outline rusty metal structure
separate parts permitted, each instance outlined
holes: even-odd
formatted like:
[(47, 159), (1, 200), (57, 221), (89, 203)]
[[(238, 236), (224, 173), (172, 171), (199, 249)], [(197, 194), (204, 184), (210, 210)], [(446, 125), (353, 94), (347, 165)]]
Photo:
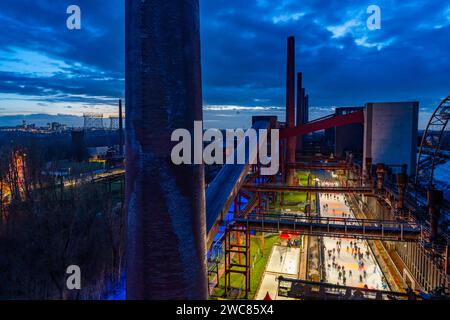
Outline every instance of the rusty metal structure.
[(101, 113), (88, 112), (90, 113), (85, 113), (83, 114), (84, 124), (83, 126), (85, 130), (94, 129), (103, 129), (104, 127), (103, 119), (104, 115)]
[[(437, 225), (442, 209), (441, 192), (436, 191), (429, 195), (428, 210), (424, 212), (422, 207), (411, 201), (411, 195), (407, 190), (408, 178), (403, 167), (401, 172), (392, 176), (391, 169), (381, 163), (373, 165), (369, 158), (365, 168), (357, 163), (312, 161), (304, 163), (285, 163), (283, 167), (310, 170), (339, 171), (345, 176), (342, 187), (326, 187), (290, 185), (286, 183), (276, 183), (277, 179), (255, 179), (252, 172), (244, 183), (240, 182), (238, 193), (250, 194), (245, 210), (238, 210), (233, 219), (235, 229), (241, 228), (262, 233), (267, 232), (271, 233), (287, 232), (293, 234), (357, 238), (391, 244), (404, 265), (414, 276), (416, 280), (415, 288), (419, 287), (429, 292), (440, 286), (448, 288), (450, 278), (448, 274), (449, 256), (449, 241), (445, 242), (445, 236), (439, 229)], [(368, 218), (360, 218), (353, 220), (346, 218), (334, 221), (317, 217), (313, 214), (300, 217), (266, 210), (266, 204), (256, 199), (276, 199), (277, 195), (281, 197), (284, 192), (328, 193), (326, 194), (338, 193), (350, 196), (361, 195), (379, 202), (381, 206), (392, 207), (392, 212), (407, 212), (406, 216), (399, 215), (390, 216), (388, 220), (383, 220), (375, 215)], [(280, 137), (285, 139), (294, 135), (298, 137), (325, 128), (336, 127), (354, 123), (364, 123), (364, 115), (361, 110), (347, 114), (325, 117), (294, 128), (281, 129)], [(385, 291), (382, 295), (391, 294), (391, 297), (404, 298), (405, 295)], [(433, 245), (434, 250), (426, 247), (430, 240), (439, 244), (439, 248)], [(388, 183), (395, 176), (395, 187)], [(411, 256), (406, 252), (420, 252)], [(422, 220), (423, 215), (429, 218)], [(342, 294), (343, 288), (339, 288)]]
[[(231, 275), (236, 273), (244, 276), (244, 293), (247, 298), (250, 290), (251, 264), (251, 232), (290, 233), (317, 236), (338, 236), (379, 241), (393, 241), (402, 245), (396, 248), (408, 268), (414, 268), (415, 259), (409, 266), (407, 253), (416, 248), (426, 248), (421, 245), (429, 239), (435, 245), (442, 237), (437, 222), (441, 212), (440, 192), (429, 193), (427, 218), (425, 222), (412, 216), (423, 209), (410, 204), (407, 187), (407, 176), (398, 173), (396, 186), (387, 186), (386, 179), (390, 169), (379, 163), (375, 171), (371, 162), (364, 168), (351, 162), (327, 163), (298, 163), (296, 157), (297, 141), (309, 133), (350, 124), (364, 124), (364, 112), (360, 110), (343, 115), (334, 115), (310, 121), (308, 113), (309, 97), (303, 87), (303, 74), (297, 73), (297, 102), (295, 98), (295, 39), (289, 36), (287, 44), (286, 123), (279, 123), (275, 117), (254, 117), (252, 129), (280, 129), (281, 171), (271, 177), (261, 177), (261, 165), (252, 165), (247, 153), (245, 164), (225, 164), (209, 185), (205, 195), (204, 169), (202, 165), (173, 165), (170, 157), (173, 144), (160, 141), (170, 141), (174, 129), (183, 128), (194, 134), (194, 121), (202, 121), (202, 99), (198, 0), (150, 1), (131, 0), (126, 2), (126, 92), (127, 106), (126, 129), (126, 206), (128, 214), (127, 269), (127, 299), (204, 299), (208, 297), (208, 272), (215, 274), (219, 282), (219, 266), (207, 267), (206, 253), (222, 247), (224, 260), (225, 296), (232, 296)], [(322, 218), (310, 212), (313, 193), (338, 193), (353, 197), (356, 195), (382, 202), (396, 209), (390, 219), (374, 218)], [(431, 171), (419, 166), (417, 177), (430, 172), (428, 180), (423, 180), (427, 185), (432, 186), (435, 156), (439, 154), (442, 136), (448, 122), (450, 102), (448, 96), (434, 113), (422, 141), (419, 158), (431, 153)], [(341, 187), (322, 187), (309, 181), (307, 186), (294, 185), (295, 169), (310, 170), (339, 170), (346, 179)], [(305, 192), (310, 203), (305, 204), (305, 216), (288, 215), (284, 212), (269, 212), (269, 203), (282, 199), (285, 192)], [(431, 282), (423, 272), (418, 272), (416, 277), (428, 282), (427, 290), (441, 283), (448, 285), (449, 243), (444, 271), (431, 260), (427, 272), (435, 275)], [(322, 294), (328, 290), (347, 290), (342, 288), (322, 286)], [(379, 298), (383, 293), (367, 290), (362, 290)], [(233, 205), (234, 213), (231, 218), (229, 210)], [(301, 283), (312, 287), (316, 283)], [(353, 297), (356, 289), (349, 288)], [(397, 297), (405, 298), (404, 294), (398, 293)], [(410, 220), (405, 219), (407, 210)]]
[[(284, 129), (280, 131), (280, 139), (287, 138), (293, 136), (300, 136), (317, 131), (322, 130), (329, 128), (351, 124), (364, 122), (364, 113), (361, 111), (357, 111), (346, 115), (330, 116), (325, 117), (311, 121), (306, 124), (294, 128), (290, 128)], [(294, 161), (289, 163), (294, 163)]]
[(421, 300), (421, 298), (413, 292), (406, 293), (381, 290), (376, 290), (364, 288), (344, 286), (340, 285), (294, 279), (292, 279), (281, 276), (277, 279), (278, 283), (278, 295), (284, 297), (297, 299), (320, 300)]
[(282, 193), (293, 192), (316, 193), (339, 194), (360, 194), (368, 196), (374, 195), (374, 190), (370, 187), (362, 187), (358, 186), (354, 187), (342, 187), (304, 186), (297, 185), (279, 184), (247, 183), (242, 186), (243, 191), (244, 190), (255, 192), (271, 192)]
[[(298, 72), (297, 75), (297, 93), (296, 110), (297, 108), (296, 115), (296, 127), (298, 127), (304, 124), (305, 122), (304, 118), (305, 116), (305, 112), (303, 104), (304, 100), (303, 78), (303, 76), (302, 72)], [(296, 152), (298, 153), (302, 152), (303, 148), (303, 143), (302, 138), (297, 138), (296, 143)]]
[(236, 226), (248, 229), (254, 231), (272, 233), (287, 232), (291, 234), (296, 234), (317, 236), (340, 237), (362, 239), (380, 239), (388, 241), (416, 242), (420, 240), (423, 233), (420, 224), (405, 221), (362, 219), (340, 218), (323, 218), (315, 216), (311, 214), (306, 216), (287, 214), (279, 212), (275, 213), (268, 213), (262, 212), (254, 214), (238, 214), (234, 220)]
[[(225, 267), (224, 271), (225, 275), (225, 290), (224, 295), (225, 297), (230, 295), (232, 289), (231, 284), (231, 275), (234, 274), (242, 275), (244, 278), (244, 295), (247, 299), (250, 291), (251, 263), (250, 240), (250, 230), (244, 226), (239, 226), (235, 224), (228, 224), (226, 227), (225, 238), (224, 243), (225, 241)], [(233, 258), (237, 260), (236, 262)]]
[(202, 121), (202, 100), (199, 21), (199, 0), (149, 1), (131, 0), (126, 2), (126, 96), (127, 106), (126, 129), (126, 206), (128, 217), (127, 254), (127, 299), (170, 299), (207, 299), (206, 238), (204, 169), (202, 165), (174, 165), (171, 160), (171, 151), (174, 143), (170, 143), (172, 131), (179, 128), (186, 128), (192, 135), (195, 121)]
[(304, 118), (303, 102), (304, 98), (303, 79), (303, 73), (298, 71), (297, 76), (297, 97), (296, 106), (297, 110), (296, 117), (296, 126), (300, 126), (305, 123)]
[[(296, 123), (295, 114), (295, 38), (289, 36), (287, 46), (287, 67), (286, 102), (286, 128), (295, 128), (295, 121)], [(288, 163), (295, 162), (296, 152), (296, 136), (291, 136), (287, 138), (286, 146), (286, 158)], [(295, 170), (291, 168), (287, 168), (286, 175), (286, 181), (289, 185), (293, 183)]]

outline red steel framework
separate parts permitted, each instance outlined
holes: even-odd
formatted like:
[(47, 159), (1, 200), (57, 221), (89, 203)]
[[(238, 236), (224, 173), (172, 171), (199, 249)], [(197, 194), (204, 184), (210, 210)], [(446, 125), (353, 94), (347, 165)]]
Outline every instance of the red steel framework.
[(301, 136), (313, 132), (346, 125), (351, 124), (360, 123), (364, 123), (364, 111), (357, 111), (349, 114), (329, 117), (309, 122), (306, 124), (292, 128), (287, 128), (280, 131), (280, 139), (284, 139), (295, 136)]
[[(228, 297), (233, 289), (231, 286), (231, 274), (233, 273), (242, 275), (245, 279), (245, 297), (247, 300), (250, 290), (250, 270), (251, 272), (250, 263), (251, 259), (250, 248), (250, 230), (244, 226), (239, 226), (235, 224), (227, 224), (225, 234), (225, 281), (224, 296)], [(241, 235), (245, 235), (244, 236), (242, 240)]]

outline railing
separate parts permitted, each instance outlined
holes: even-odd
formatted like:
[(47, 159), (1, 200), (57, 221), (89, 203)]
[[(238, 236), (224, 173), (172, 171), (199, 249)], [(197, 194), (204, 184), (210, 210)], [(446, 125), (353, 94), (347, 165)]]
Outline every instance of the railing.
[[(325, 254), (323, 237), (318, 237), (319, 241), (319, 269), (320, 279), (325, 279), (326, 274), (325, 263)], [(317, 216), (321, 217), (321, 214), (320, 197), (316, 195), (316, 208)]]
[(354, 168), (352, 165), (344, 163), (318, 163), (314, 162), (302, 163), (296, 162), (298, 163), (288, 163), (287, 166), (289, 168), (299, 169), (310, 170), (354, 170)]
[(242, 215), (235, 216), (234, 222), (238, 224), (244, 224), (249, 228), (256, 231), (267, 232), (279, 232), (283, 231), (288, 232), (321, 236), (344, 237), (372, 239), (379, 239), (395, 241), (419, 241), (421, 237), (422, 227), (418, 224), (407, 222), (364, 219), (323, 217), (282, 214), (256, 214)]
[(286, 278), (280, 276), (277, 280), (279, 281), (278, 286), (278, 295), (284, 297), (302, 299), (314, 299), (345, 300), (415, 300), (420, 297), (411, 292), (407, 293), (377, 290), (365, 288), (350, 287), (319, 282), (306, 281), (302, 280)]
[(243, 185), (243, 189), (256, 192), (300, 192), (323, 193), (335, 193), (344, 194), (353, 193), (369, 195), (373, 194), (372, 188), (368, 187), (330, 187), (318, 186), (320, 187), (312, 186), (297, 186), (282, 184), (256, 184), (248, 183)]

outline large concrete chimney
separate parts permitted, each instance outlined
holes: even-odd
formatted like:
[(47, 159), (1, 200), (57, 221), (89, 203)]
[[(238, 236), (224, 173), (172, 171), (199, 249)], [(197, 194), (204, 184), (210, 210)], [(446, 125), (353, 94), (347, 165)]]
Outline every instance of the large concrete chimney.
[(127, 299), (207, 299), (206, 241), (204, 183), (204, 167), (199, 165), (188, 165), (174, 166), (171, 160), (171, 133), (178, 128), (185, 128), (193, 134), (194, 120), (202, 120), (202, 102), (199, 21), (199, 0), (154, 0), (150, 1), (136, 0), (126, 0), (126, 103), (127, 107), (126, 128), (126, 202), (128, 217), (127, 270)]
[[(288, 40), (287, 65), (286, 105), (286, 122), (287, 128), (295, 128), (295, 37), (289, 37)], [(295, 163), (296, 149), (296, 137), (289, 137), (287, 140), (287, 154), (286, 159), (287, 163)], [(295, 169), (288, 168), (287, 172), (287, 176), (286, 183), (292, 186), (294, 179)]]

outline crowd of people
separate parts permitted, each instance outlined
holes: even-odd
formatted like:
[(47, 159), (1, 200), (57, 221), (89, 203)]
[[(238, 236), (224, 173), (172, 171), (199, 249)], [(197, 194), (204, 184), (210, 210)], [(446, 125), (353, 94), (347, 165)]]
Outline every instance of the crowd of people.
[[(342, 239), (335, 239), (336, 241), (335, 247), (329, 249), (324, 245), (324, 250), (327, 256), (327, 269), (328, 273), (333, 269), (338, 275), (336, 284), (344, 286), (348, 284), (348, 279), (352, 279), (354, 284), (356, 282), (363, 285), (364, 288), (369, 288), (367, 281), (368, 277), (367, 262), (369, 261), (375, 265), (371, 271), (374, 275), (378, 272), (378, 268), (375, 262), (371, 258), (369, 247), (365, 241), (357, 240), (351, 240), (343, 249), (343, 244)], [(352, 257), (358, 266), (357, 274), (350, 268), (346, 269), (343, 262), (340, 262), (341, 252), (344, 250), (350, 256)], [(375, 284), (375, 289), (380, 289), (379, 284)], [(385, 288), (384, 283), (381, 287)]]
[[(327, 269), (327, 282), (333, 282), (339, 285), (350, 286), (355, 286), (373, 289), (388, 289), (375, 260), (372, 256), (368, 244), (365, 240), (337, 238), (324, 241), (323, 248), (326, 258), (325, 266)], [(345, 210), (342, 205), (348, 208), (349, 204), (345, 196), (336, 194), (321, 194), (322, 210), (321, 215), (326, 217), (339, 218), (354, 218), (351, 209)], [(338, 186), (337, 182), (323, 180), (320, 185), (327, 186)]]
[[(340, 218), (345, 218), (349, 219), (354, 217), (349, 213), (347, 213), (344, 211), (339, 212), (334, 209), (330, 210), (328, 203), (324, 203), (322, 206), (322, 214), (326, 216), (330, 214), (331, 213), (333, 217)], [(334, 194), (323, 194), (324, 199), (329, 200), (344, 201), (345, 206), (349, 206), (349, 203), (348, 203), (346, 198), (342, 196)], [(358, 223), (356, 222), (351, 222), (354, 223)]]

